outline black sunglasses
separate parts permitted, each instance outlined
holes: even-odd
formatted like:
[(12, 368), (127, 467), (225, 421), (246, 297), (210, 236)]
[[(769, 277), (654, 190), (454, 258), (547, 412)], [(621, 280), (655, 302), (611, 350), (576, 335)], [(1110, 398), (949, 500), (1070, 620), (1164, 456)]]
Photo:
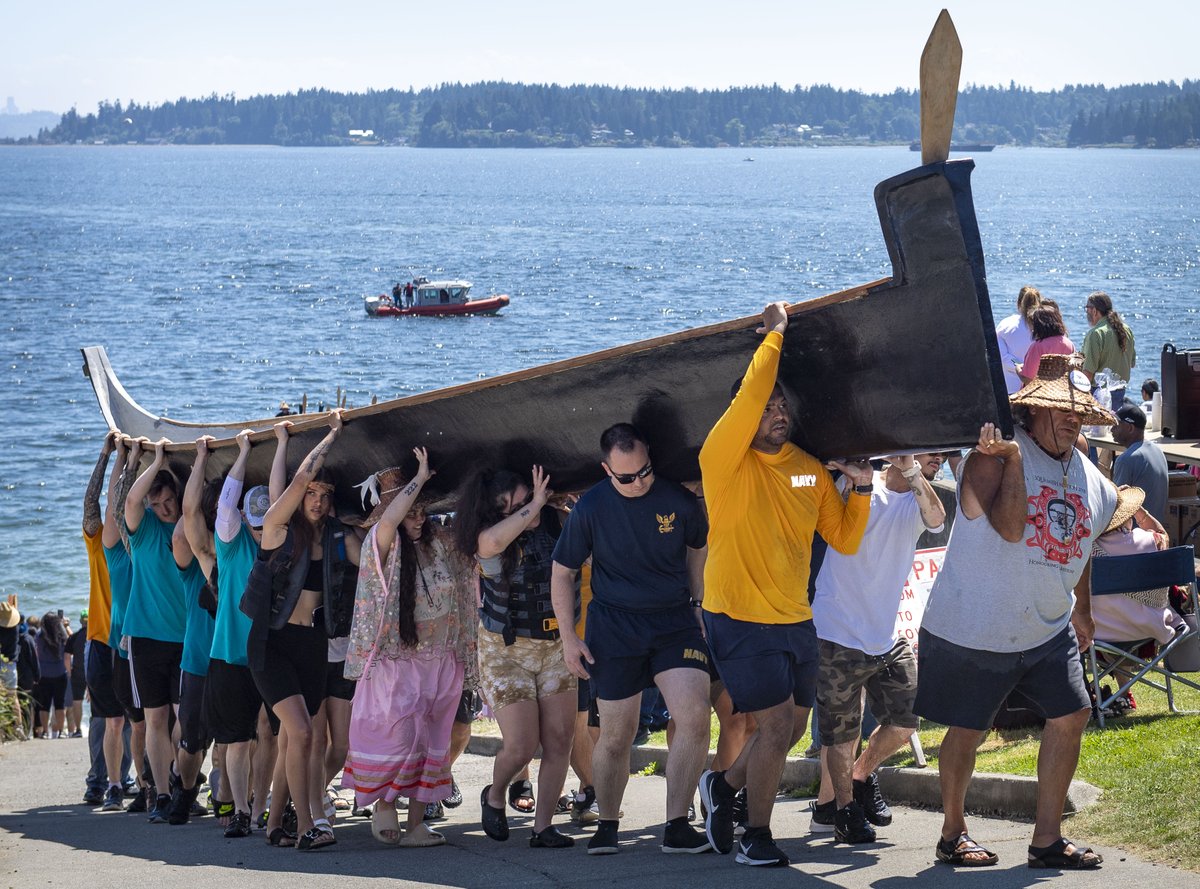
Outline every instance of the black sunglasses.
[(633, 473), (623, 474), (612, 472), (611, 467), (609, 468), (613, 478), (619, 483), (623, 485), (628, 485), (633, 483), (639, 479), (644, 479), (653, 473), (652, 463), (648, 462), (645, 466)]

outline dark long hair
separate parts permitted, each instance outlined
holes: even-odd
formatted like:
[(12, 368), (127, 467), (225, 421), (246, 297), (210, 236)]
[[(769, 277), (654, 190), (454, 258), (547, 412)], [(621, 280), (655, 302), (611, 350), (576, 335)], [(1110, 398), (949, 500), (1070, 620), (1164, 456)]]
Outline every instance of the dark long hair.
[[(302, 502), (293, 513), (289, 520), (289, 529), (292, 533), (293, 543), (292, 553), (294, 558), (301, 553), (309, 552), (313, 543), (319, 537), (324, 525), (324, 516), (317, 525), (309, 521), (305, 513)], [(333, 478), (326, 468), (322, 467), (315, 474), (311, 482), (333, 485)]]
[(399, 542), (400, 570), (398, 598), (398, 629), (401, 642), (408, 648), (415, 648), (418, 642), (418, 637), (415, 616), (415, 606), (417, 594), (417, 581), (418, 559), (425, 559), (428, 554), (428, 544), (433, 535), (432, 521), (426, 516), (418, 541), (412, 541), (402, 523), (396, 531)]
[(61, 619), (55, 612), (47, 612), (42, 619), (41, 634), (45, 645), (49, 646), (52, 652), (57, 656), (61, 656), (67, 639), (66, 632)]
[(1111, 298), (1108, 294), (1102, 291), (1096, 291), (1089, 295), (1087, 305), (1096, 311), (1107, 320), (1117, 339), (1119, 349), (1123, 352), (1126, 347), (1128, 338), (1127, 329), (1120, 315), (1114, 310)]

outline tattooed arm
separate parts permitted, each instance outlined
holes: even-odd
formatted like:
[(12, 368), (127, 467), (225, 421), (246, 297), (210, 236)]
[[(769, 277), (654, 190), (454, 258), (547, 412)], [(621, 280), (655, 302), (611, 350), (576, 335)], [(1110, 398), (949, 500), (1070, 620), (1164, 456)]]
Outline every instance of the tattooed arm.
[(101, 530), (102, 522), (99, 498), (110, 456), (115, 448), (115, 432), (110, 432), (105, 436), (100, 455), (93, 469), (84, 497), (83, 532), (87, 537), (92, 538)]
[(418, 447), (413, 449), (418, 461), (418, 469), (416, 475), (400, 491), (385, 510), (376, 527), (376, 538), (381, 558), (385, 558), (405, 517), (415, 504), (420, 491), (424, 484), (434, 473), (429, 467), (426, 448)]
[(115, 458), (108, 485), (108, 493), (102, 527), (102, 544), (106, 547), (114, 547), (121, 539), (121, 535), (117, 515), (118, 499), (121, 481), (127, 458), (127, 445), (124, 437), (118, 434), (114, 437), (115, 445)]

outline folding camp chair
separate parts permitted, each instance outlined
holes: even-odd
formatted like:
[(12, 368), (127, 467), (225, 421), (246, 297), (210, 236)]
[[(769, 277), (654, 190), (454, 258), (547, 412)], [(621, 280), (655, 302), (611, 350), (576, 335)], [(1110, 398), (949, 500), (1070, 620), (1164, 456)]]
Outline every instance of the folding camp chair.
[[(1195, 555), (1192, 546), (1178, 546), (1152, 553), (1095, 558), (1091, 562), (1091, 593), (1092, 597), (1131, 593), (1176, 585), (1186, 587), (1193, 618), (1187, 622), (1187, 628), (1163, 645), (1150, 657), (1144, 658), (1111, 642), (1094, 640), (1088, 651), (1092, 690), (1100, 727), (1104, 725), (1106, 708), (1140, 682), (1166, 693), (1170, 712), (1183, 712), (1175, 707), (1173, 683), (1180, 683), (1200, 691), (1200, 682), (1181, 677), (1179, 672), (1200, 670), (1200, 664), (1185, 663), (1184, 655), (1200, 642), (1200, 628), (1195, 621), (1197, 610), (1197, 593)], [(1113, 694), (1104, 695), (1100, 682), (1118, 669), (1123, 669), (1133, 674)], [(1098, 664), (1098, 653), (1106, 656), (1109, 662), (1102, 666)]]

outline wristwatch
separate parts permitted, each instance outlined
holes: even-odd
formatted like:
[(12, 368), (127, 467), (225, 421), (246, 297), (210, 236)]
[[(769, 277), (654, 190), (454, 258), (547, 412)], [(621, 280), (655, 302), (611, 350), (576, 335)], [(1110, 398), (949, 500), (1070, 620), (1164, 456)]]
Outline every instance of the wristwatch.
[(689, 605), (694, 608), (702, 608), (702, 601), (694, 598), (689, 599)]
[(873, 485), (869, 483), (861, 485), (854, 485), (853, 489), (854, 493), (869, 496), (873, 493)]

